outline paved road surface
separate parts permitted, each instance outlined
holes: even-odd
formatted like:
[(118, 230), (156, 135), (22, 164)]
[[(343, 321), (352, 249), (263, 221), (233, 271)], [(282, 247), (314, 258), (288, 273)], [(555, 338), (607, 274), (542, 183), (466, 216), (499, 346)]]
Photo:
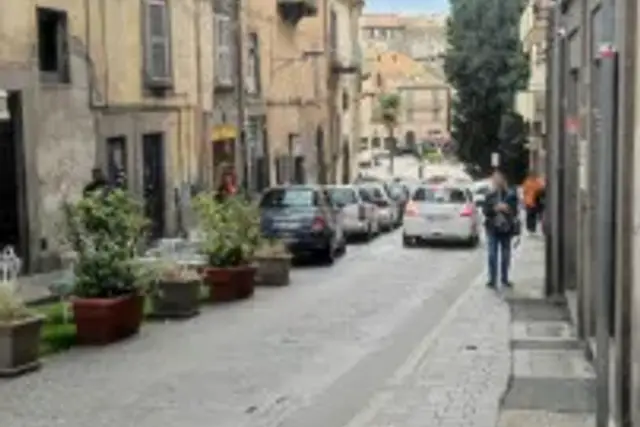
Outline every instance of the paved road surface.
[(333, 267), (295, 269), (291, 287), (280, 289), (259, 289), (254, 299), (238, 304), (205, 309), (201, 316), (188, 322), (146, 325), (138, 338), (102, 349), (77, 349), (46, 361), (42, 371), (16, 380), (0, 382), (1, 427), (329, 427), (495, 426), (496, 404), (504, 385), (508, 368), (506, 307), (476, 280), (483, 267), (483, 251), (459, 249), (402, 249), (398, 232), (367, 245), (350, 247), (348, 254)]

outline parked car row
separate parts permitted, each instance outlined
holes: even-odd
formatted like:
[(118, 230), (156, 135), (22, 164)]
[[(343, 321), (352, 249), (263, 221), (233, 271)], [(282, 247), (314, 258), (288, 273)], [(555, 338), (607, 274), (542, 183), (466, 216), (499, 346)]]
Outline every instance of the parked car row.
[(259, 205), (261, 213), (261, 230), (265, 237), (282, 240), (295, 257), (305, 257), (329, 264), (346, 251), (348, 242), (356, 239), (370, 241), (381, 233), (399, 228), (402, 224), (406, 204), (409, 197), (409, 190), (400, 183), (368, 181), (346, 185), (288, 185), (269, 188), (262, 195)]

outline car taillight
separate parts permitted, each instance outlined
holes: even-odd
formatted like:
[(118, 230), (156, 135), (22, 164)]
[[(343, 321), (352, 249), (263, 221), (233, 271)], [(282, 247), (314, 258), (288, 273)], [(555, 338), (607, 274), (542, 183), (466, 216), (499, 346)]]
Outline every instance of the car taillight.
[(359, 205), (358, 208), (358, 217), (360, 221), (364, 221), (366, 218), (366, 209), (364, 205)]
[(311, 227), (312, 231), (323, 231), (326, 226), (326, 221), (321, 217), (315, 217), (313, 221)]
[(419, 214), (418, 209), (415, 203), (411, 202), (408, 202), (405, 208), (405, 216), (409, 217), (416, 216)]
[(470, 204), (466, 204), (460, 213), (460, 216), (463, 217), (469, 217), (473, 215), (473, 206)]

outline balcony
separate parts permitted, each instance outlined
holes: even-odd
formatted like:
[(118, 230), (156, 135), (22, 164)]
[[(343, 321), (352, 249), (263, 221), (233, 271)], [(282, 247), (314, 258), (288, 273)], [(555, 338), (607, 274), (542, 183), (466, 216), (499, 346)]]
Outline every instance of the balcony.
[(318, 11), (318, 6), (317, 4), (318, 0), (278, 0), (278, 12), (283, 20), (293, 26), (295, 26), (305, 17), (313, 17), (317, 15)]

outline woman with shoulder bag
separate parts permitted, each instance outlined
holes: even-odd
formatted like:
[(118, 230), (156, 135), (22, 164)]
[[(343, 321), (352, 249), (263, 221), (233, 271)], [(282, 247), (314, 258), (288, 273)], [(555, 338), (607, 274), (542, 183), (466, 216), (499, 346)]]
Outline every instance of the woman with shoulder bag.
[(504, 176), (500, 171), (496, 170), (492, 177), (494, 189), (487, 195), (483, 209), (485, 220), (485, 225), (487, 240), (488, 264), (489, 279), (486, 286), (496, 289), (499, 271), (501, 285), (506, 288), (511, 288), (512, 284), (509, 280), (509, 273), (511, 257), (511, 248), (512, 238), (520, 233), (520, 223), (518, 215), (518, 195), (508, 185)]

